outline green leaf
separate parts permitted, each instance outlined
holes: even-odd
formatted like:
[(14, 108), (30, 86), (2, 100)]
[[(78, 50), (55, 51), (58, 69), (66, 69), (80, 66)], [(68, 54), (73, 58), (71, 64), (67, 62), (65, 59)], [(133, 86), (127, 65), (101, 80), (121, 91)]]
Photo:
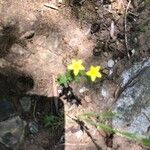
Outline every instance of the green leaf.
[(66, 77), (68, 81), (73, 81), (74, 77), (74, 75), (72, 71), (71, 70), (67, 70), (65, 74)]
[(57, 80), (60, 85), (62, 85), (66, 84), (68, 80), (67, 79), (65, 75), (66, 74), (62, 74), (58, 76)]
[(104, 119), (108, 119), (120, 116), (121, 114), (109, 111), (107, 112), (102, 113), (98, 116), (100, 116)]
[(80, 70), (79, 75), (81, 76), (85, 76), (86, 74), (85, 70)]
[(73, 80), (74, 80), (74, 76), (72, 72), (73, 71), (68, 70), (63, 74), (59, 74), (57, 78), (57, 83), (58, 81), (59, 85), (64, 85), (68, 83)]
[(150, 138), (147, 138), (143, 136), (137, 135), (139, 134), (123, 131), (121, 131), (117, 129), (115, 129), (108, 125), (103, 123), (97, 123), (97, 120), (94, 121), (93, 119), (97, 119), (97, 117), (100, 117), (102, 119), (107, 119), (111, 118), (122, 115), (119, 113), (114, 113), (110, 111), (111, 112), (105, 112), (101, 113), (91, 112), (83, 113), (83, 114), (78, 116), (78, 119), (82, 121), (86, 121), (85, 122), (95, 126), (98, 128), (96, 129), (102, 129), (107, 132), (112, 133), (114, 133), (120, 136), (127, 138), (131, 140), (134, 140), (146, 146), (150, 146)]
[(80, 82), (80, 76), (76, 75), (78, 76), (75, 76), (74, 80), (78, 83)]

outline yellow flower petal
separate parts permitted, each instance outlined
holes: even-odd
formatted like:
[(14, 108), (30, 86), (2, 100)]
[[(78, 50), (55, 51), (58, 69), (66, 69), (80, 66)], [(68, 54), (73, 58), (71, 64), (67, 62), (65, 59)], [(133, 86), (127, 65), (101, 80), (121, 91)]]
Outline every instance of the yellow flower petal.
[(97, 76), (91, 76), (91, 80), (94, 81), (95, 81), (96, 77)]
[(85, 73), (90, 77), (92, 81), (95, 81), (96, 77), (101, 78), (102, 76), (100, 72), (99, 73), (100, 67), (101, 66), (91, 66), (88, 72)]
[(74, 59), (72, 59), (72, 64), (76, 63), (76, 60)]
[(82, 64), (82, 60), (78, 60), (72, 59), (72, 62), (69, 66), (68, 64), (68, 69), (71, 70), (73, 70), (74, 75), (77, 76), (79, 74), (80, 70), (85, 70), (85, 69)]
[(71, 63), (70, 66), (69, 64), (67, 68), (70, 70), (72, 70), (73, 69)]
[(101, 78), (103, 76), (101, 75), (103, 74), (99, 73), (98, 72), (97, 77)]
[(84, 70), (86, 69), (82, 66), (80, 66), (80, 70)]
[(79, 72), (79, 70), (73, 70), (75, 76), (77, 76)]

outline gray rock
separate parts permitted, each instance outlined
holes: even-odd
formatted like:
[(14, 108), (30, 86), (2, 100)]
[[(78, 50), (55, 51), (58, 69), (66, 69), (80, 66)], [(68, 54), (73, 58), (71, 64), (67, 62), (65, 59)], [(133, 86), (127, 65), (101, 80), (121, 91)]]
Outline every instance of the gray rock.
[(1, 100), (0, 103), (0, 121), (2, 121), (6, 120), (11, 117), (15, 115), (15, 110), (13, 104), (9, 101), (5, 100)]
[(114, 112), (117, 112), (122, 115), (118, 117), (113, 119), (112, 124), (113, 122), (113, 127), (122, 130), (129, 132), (136, 133), (142, 136), (150, 137), (150, 133), (148, 133), (148, 132), (150, 125), (150, 60), (145, 60), (142, 62), (137, 64), (131, 68), (127, 71), (125, 71), (121, 77), (123, 82), (123, 90), (120, 95), (113, 109)]
[(29, 112), (31, 107), (31, 97), (24, 97), (20, 99), (20, 103), (24, 112)]
[(137, 75), (140, 71), (149, 66), (150, 66), (150, 58), (148, 59), (146, 59), (139, 63), (136, 63), (134, 66), (127, 70), (123, 72), (123, 74), (121, 76), (121, 83), (122, 87), (126, 85), (130, 79)]
[(18, 147), (22, 140), (24, 135), (24, 131), (26, 123), (22, 120), (21, 119), (19, 116), (15, 116), (17, 117), (14, 117), (5, 121), (0, 122), (0, 143), (1, 143), (8, 148), (12, 148), (11, 149), (17, 150)]

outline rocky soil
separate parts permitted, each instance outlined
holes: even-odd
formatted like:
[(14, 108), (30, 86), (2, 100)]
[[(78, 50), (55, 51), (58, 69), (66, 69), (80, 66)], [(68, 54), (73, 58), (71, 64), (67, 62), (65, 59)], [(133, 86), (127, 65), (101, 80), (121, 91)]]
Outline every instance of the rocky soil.
[[(114, 128), (132, 132), (149, 137), (150, 119), (150, 97), (149, 93), (150, 81), (149, 75), (150, 69), (150, 44), (149, 40), (150, 34), (150, 20), (149, 16), (150, 4), (148, 0), (143, 1), (139, 0), (132, 0), (131, 3), (125, 0), (57, 0), (21, 0), (23, 1), (0, 0), (0, 149), (5, 150), (72, 150), (92, 150), (126, 150), (128, 149), (145, 150), (149, 148), (137, 142), (115, 135), (111, 136), (91, 125), (86, 124), (88, 130), (82, 131), (79, 123), (73, 120), (79, 115), (85, 112), (102, 112), (112, 110), (123, 114), (122, 116), (114, 119), (110, 122)], [(93, 65), (101, 65), (103, 72), (103, 78), (99, 79), (92, 83), (88, 81), (84, 80), (79, 83), (74, 82), (70, 84), (74, 94), (80, 99), (80, 106), (72, 105), (65, 100), (59, 98), (55, 88), (57, 86), (55, 80), (58, 74), (64, 71), (72, 58), (82, 59), (86, 67)], [(46, 127), (43, 121), (44, 117), (49, 114), (56, 115), (61, 114), (60, 124), (58, 128)], [(60, 87), (57, 87), (59, 93)]]

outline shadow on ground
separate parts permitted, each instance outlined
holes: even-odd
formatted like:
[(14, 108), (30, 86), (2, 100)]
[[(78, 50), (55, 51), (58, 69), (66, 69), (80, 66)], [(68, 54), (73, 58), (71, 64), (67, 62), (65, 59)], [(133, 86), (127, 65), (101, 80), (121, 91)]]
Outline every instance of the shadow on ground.
[(7, 55), (9, 52), (13, 44), (17, 42), (18, 34), (18, 29), (19, 29), (17, 25), (18, 24), (12, 24), (14, 25), (9, 25), (3, 26), (2, 30), (0, 30), (0, 58), (7, 56)]
[[(5, 129), (5, 127), (2, 127), (2, 124), (16, 116), (18, 116), (22, 119), (26, 121), (25, 134), (24, 138), (21, 143), (19, 141), (14, 144), (14, 139), (16, 138), (14, 133), (10, 131), (6, 131), (5, 136), (8, 132), (12, 135), (7, 140), (3, 141), (3, 136), (0, 137), (0, 142), (4, 144), (0, 144), (0, 149), (5, 150), (9, 149), (16, 150), (16, 146), (20, 150), (34, 150), (34, 149), (38, 150), (42, 149), (49, 150), (54, 150), (57, 145), (61, 144), (61, 150), (65, 149), (63, 145), (65, 139), (64, 138), (64, 106), (62, 102), (56, 97), (49, 97), (43, 96), (36, 94), (32, 95), (27, 93), (34, 88), (34, 79), (29, 75), (23, 72), (18, 71), (14, 68), (9, 67), (7, 68), (0, 68), (0, 123), (1, 129)], [(36, 125), (34, 130), (31, 130), (30, 125), (33, 121)], [(37, 130), (36, 128), (37, 125)]]

